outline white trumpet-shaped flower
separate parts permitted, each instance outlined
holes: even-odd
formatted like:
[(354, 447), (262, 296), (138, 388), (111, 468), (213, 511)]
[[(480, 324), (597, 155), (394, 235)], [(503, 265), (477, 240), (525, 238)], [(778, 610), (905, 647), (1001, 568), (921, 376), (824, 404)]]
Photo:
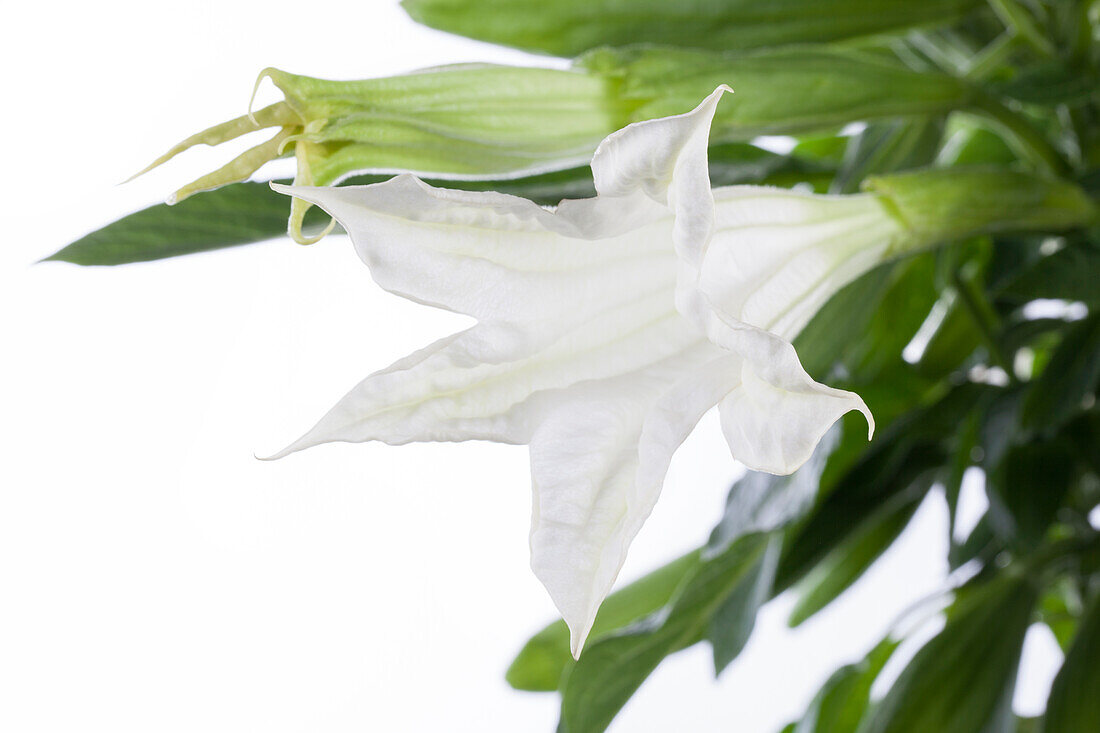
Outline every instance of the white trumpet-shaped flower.
[[(577, 655), (633, 541), (657, 499), (672, 455), (706, 411), (717, 404), (732, 455), (751, 468), (786, 475), (801, 466), (831, 423), (853, 408), (872, 418), (859, 396), (814, 382), (804, 371), (788, 339), (831, 292), (881, 257), (890, 218), (872, 198), (841, 206), (844, 222), (829, 222), (814, 198), (774, 190), (737, 187), (711, 191), (706, 156), (710, 122), (722, 92), (720, 88), (691, 113), (632, 125), (606, 138), (592, 158), (597, 197), (564, 201), (552, 211), (517, 197), (436, 189), (408, 175), (360, 188), (277, 187), (323, 208), (342, 224), (379, 285), (410, 300), (474, 316), (478, 324), (424, 348), (360, 382), (307, 434), (278, 455), (328, 441), (383, 442), (486, 440), (529, 445), (534, 496), (530, 562), (571, 629), (573, 654)], [(782, 232), (772, 217), (796, 217), (810, 241)]]

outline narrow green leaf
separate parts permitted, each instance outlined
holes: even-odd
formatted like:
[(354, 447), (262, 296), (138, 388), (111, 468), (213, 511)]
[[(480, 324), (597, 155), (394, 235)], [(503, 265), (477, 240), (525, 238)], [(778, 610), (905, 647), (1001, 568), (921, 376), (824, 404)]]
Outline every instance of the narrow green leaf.
[(1040, 619), (1052, 632), (1063, 652), (1068, 652), (1074, 642), (1079, 626), (1079, 617), (1083, 616), (1082, 602), (1079, 589), (1071, 577), (1065, 575), (1046, 590), (1040, 601), (1039, 608)]
[(1100, 730), (1100, 626), (1100, 599), (1095, 599), (1085, 614), (1080, 627), (1052, 687), (1048, 701), (1045, 719), (1042, 729), (1044, 733), (1064, 733)]
[(954, 388), (934, 404), (907, 414), (890, 424), (855, 461), (833, 476), (826, 467), (818, 503), (809, 515), (789, 531), (777, 574), (776, 587), (781, 590), (790, 587), (840, 544), (864, 521), (894, 501), (918, 500), (931, 486), (943, 468), (956, 434), (972, 410), (1000, 390), (988, 385), (965, 383)]
[(1100, 248), (1088, 246), (1073, 246), (1063, 248), (1051, 255), (1041, 259), (1031, 267), (1023, 271), (1002, 290), (999, 295), (1020, 302), (1043, 298), (1048, 299), (1060, 299), (1084, 302), (1091, 306), (1100, 306), (1100, 257)]
[(791, 613), (789, 625), (795, 628), (829, 604), (861, 577), (870, 566), (893, 544), (914, 514), (920, 502), (907, 498), (893, 506), (888, 504), (877, 514), (866, 521), (820, 562), (799, 584), (799, 599)]
[(644, 43), (732, 50), (801, 43), (819, 43), (899, 31), (913, 27), (951, 23), (979, 4), (977, 0), (927, 0), (917, 3), (900, 0), (773, 0), (765, 4), (748, 0), (631, 0), (550, 0), (539, 3), (522, 0), (403, 0), (402, 5), (413, 19), (428, 26), (492, 43), (562, 56), (573, 56), (591, 48)]
[(993, 90), (999, 95), (1009, 97), (1028, 104), (1044, 105), (1073, 104), (1086, 100), (1094, 95), (1100, 80), (1093, 69), (1084, 64), (1073, 64), (1060, 60), (1028, 67), (1019, 72), (1009, 81), (994, 85)]
[(835, 178), (833, 188), (833, 193), (852, 193), (858, 191), (861, 183), (866, 176), (926, 166), (932, 163), (939, 149), (944, 131), (944, 119), (939, 117), (910, 120), (890, 120), (870, 125), (858, 135), (852, 138), (845, 156), (843, 165)]
[[(684, 579), (694, 572), (700, 561), (700, 551), (692, 551), (612, 593), (601, 606), (590, 634), (590, 640), (594, 641), (604, 635), (628, 625), (664, 606)], [(568, 627), (560, 620), (550, 624), (531, 638), (524, 646), (506, 672), (506, 681), (516, 689), (532, 691), (553, 691), (558, 689), (564, 671), (573, 664), (570, 648)]]
[(902, 363), (902, 351), (924, 322), (937, 297), (933, 284), (934, 258), (933, 253), (924, 253), (901, 261), (882, 264), (846, 286), (829, 300), (800, 333), (794, 342), (800, 358), (808, 372), (821, 380), (835, 383), (834, 374), (841, 374), (852, 383), (862, 385), (872, 380), (884, 370)]
[(1100, 314), (1094, 314), (1071, 327), (1040, 376), (1033, 384), (1023, 404), (1021, 419), (1023, 426), (1038, 429), (1051, 429), (1059, 426), (1081, 410), (1083, 401), (1095, 390), (1100, 376)]
[[(286, 234), (290, 203), (287, 196), (272, 191), (267, 183), (245, 182), (231, 184), (190, 197), (173, 206), (158, 204), (122, 218), (76, 241), (46, 259), (84, 265), (115, 265), (146, 261), (242, 245), (280, 237)], [(544, 205), (554, 205), (566, 198), (586, 198), (595, 194), (590, 167), (583, 167), (506, 180), (473, 181), (429, 180), (432, 185), (472, 191), (497, 191), (527, 198)], [(762, 182), (781, 171), (794, 174), (814, 172), (819, 167), (769, 152), (745, 143), (729, 143), (714, 146), (709, 150), (710, 168), (713, 186)], [(328, 218), (317, 208), (306, 213), (306, 227), (321, 228)], [(365, 185), (387, 180), (389, 175), (351, 177), (341, 185)]]
[(756, 564), (729, 595), (717, 608), (711, 618), (706, 638), (711, 642), (716, 675), (720, 674), (743, 650), (751, 635), (758, 610), (771, 597), (780, 548), (780, 537), (776, 534)]
[(706, 631), (711, 618), (725, 600), (753, 571), (765, 553), (770, 541), (768, 534), (756, 534), (741, 537), (722, 552), (701, 565), (665, 610), (619, 633), (605, 636), (588, 647), (566, 676), (562, 692), (561, 717), (558, 730), (562, 733), (599, 733), (605, 729), (628, 699), (666, 656), (700, 640)]
[(129, 215), (83, 237), (45, 259), (49, 261), (63, 261), (81, 265), (117, 265), (158, 259), (258, 242), (286, 234), (289, 206), (286, 197), (271, 190), (268, 184), (247, 182), (228, 186), (217, 191), (185, 200), (174, 206), (156, 205)]
[(988, 492), (992, 502), (990, 517), (994, 528), (1005, 540), (1027, 551), (1036, 549), (1043, 540), (1063, 500), (1070, 488), (1075, 472), (1074, 455), (1068, 446), (1056, 441), (1031, 441), (1025, 444), (1015, 446), (1008, 451), (996, 470), (987, 474)]
[(1024, 638), (1037, 597), (1037, 588), (1028, 577), (1012, 573), (1004, 574), (975, 586), (961, 589), (955, 602), (949, 610), (946, 627), (919, 651), (875, 710), (865, 733), (984, 733), (1004, 715), (1011, 715), (1011, 709), (1004, 704), (1010, 700)]
[(793, 733), (856, 733), (868, 710), (872, 685), (898, 646), (898, 641), (888, 638), (881, 642), (861, 661), (841, 668), (831, 676), (812, 701), (805, 714), (795, 727)]

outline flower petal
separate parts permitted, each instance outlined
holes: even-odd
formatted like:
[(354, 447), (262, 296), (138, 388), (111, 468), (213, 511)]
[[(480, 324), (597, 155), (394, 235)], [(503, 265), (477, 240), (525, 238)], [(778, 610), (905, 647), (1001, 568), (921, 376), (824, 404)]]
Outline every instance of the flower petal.
[(829, 387), (814, 381), (803, 368), (792, 344), (770, 332), (740, 322), (723, 320), (712, 313), (708, 334), (711, 340), (744, 357), (739, 385), (721, 400), (719, 408), (723, 430), (733, 456), (751, 469), (782, 475), (791, 474), (810, 458), (817, 444), (831, 425), (850, 410), (860, 410), (867, 420), (869, 440), (874, 430), (873, 417), (863, 400), (854, 393)]
[(273, 458), (325, 442), (365, 442), (373, 439), (396, 445), (414, 441), (454, 441), (481, 439), (510, 443), (527, 443), (540, 419), (568, 394), (570, 387), (593, 380), (613, 379), (644, 369), (705, 340), (672, 308), (671, 285), (652, 293), (631, 293), (617, 306), (592, 315), (584, 324), (567, 332), (541, 349), (530, 350), (513, 336), (508, 325), (484, 323), (440, 341), (367, 378), (348, 393), (312, 430)]
[(713, 307), (732, 318), (766, 329), (791, 341), (811, 317), (839, 289), (883, 260), (901, 230), (899, 222), (887, 213), (878, 198), (870, 194), (831, 196), (758, 186), (737, 186), (715, 189), (716, 211), (715, 228), (700, 266), (698, 285)]
[(734, 387), (739, 376), (740, 359), (703, 342), (669, 359), (626, 377), (578, 386), (541, 422), (530, 443), (534, 496), (531, 538), (531, 566), (548, 591), (570, 629), (572, 654), (578, 656), (602, 602), (610, 591), (626, 557), (628, 547), (657, 501), (672, 455), (706, 411)]

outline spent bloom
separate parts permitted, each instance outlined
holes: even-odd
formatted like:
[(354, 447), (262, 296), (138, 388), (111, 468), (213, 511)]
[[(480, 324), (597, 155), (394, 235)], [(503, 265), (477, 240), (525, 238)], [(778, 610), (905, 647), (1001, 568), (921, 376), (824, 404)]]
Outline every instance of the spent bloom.
[(633, 124), (605, 138), (592, 159), (596, 197), (564, 201), (552, 210), (513, 196), (432, 188), (410, 174), (362, 187), (277, 187), (324, 209), (342, 224), (379, 285), (410, 300), (474, 316), (477, 324), (406, 357), (357, 384), (315, 427), (277, 456), (329, 441), (404, 443), (479, 439), (529, 445), (534, 499), (531, 535), (531, 565), (570, 627), (573, 655), (577, 655), (637, 533), (658, 498), (671, 457), (704, 413), (717, 404), (731, 453), (749, 468), (785, 475), (799, 468), (831, 424), (851, 409), (871, 415), (858, 395), (816, 383), (803, 369), (789, 340), (832, 292), (885, 257), (902, 227), (872, 194), (835, 200), (752, 186), (711, 190), (706, 151), (711, 120), (723, 92), (719, 88), (690, 113)]

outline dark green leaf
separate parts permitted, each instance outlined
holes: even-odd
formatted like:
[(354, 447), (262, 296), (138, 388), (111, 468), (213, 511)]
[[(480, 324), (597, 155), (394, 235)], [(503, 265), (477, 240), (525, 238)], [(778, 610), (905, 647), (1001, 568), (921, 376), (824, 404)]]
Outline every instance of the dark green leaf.
[(1051, 689), (1043, 729), (1044, 733), (1063, 733), (1100, 730), (1100, 626), (1100, 599), (1096, 599), (1091, 605), (1084, 617), (1079, 630)]
[(721, 673), (740, 653), (751, 636), (758, 610), (771, 596), (779, 554), (780, 538), (776, 536), (755, 566), (717, 608), (710, 621), (707, 638), (711, 643), (716, 674)]
[(898, 646), (898, 641), (888, 638), (881, 642), (860, 662), (843, 667), (833, 674), (814, 698), (804, 716), (794, 729), (794, 733), (856, 733), (869, 707), (872, 685)]
[(833, 296), (798, 335), (795, 345), (804, 367), (817, 378), (831, 383), (836, 375), (861, 385), (871, 380), (883, 370), (900, 363), (902, 351), (919, 329), (937, 297), (933, 284), (934, 257), (930, 252), (879, 266), (846, 286)]
[(1030, 268), (1024, 271), (1003, 289), (999, 296), (1023, 302), (1041, 298), (1081, 301), (1092, 306), (1100, 306), (1100, 249), (1087, 246), (1065, 247), (1051, 255), (1043, 258)]
[(994, 528), (1006, 540), (1029, 551), (1038, 547), (1069, 489), (1075, 472), (1074, 453), (1065, 445), (1057, 441), (1032, 442), (1012, 447), (1006, 454), (997, 469), (989, 474), (987, 485), (993, 490), (988, 492), (992, 503), (990, 516)]
[(841, 168), (838, 172), (832, 189), (834, 193), (852, 193), (858, 190), (863, 179), (869, 175), (921, 167), (931, 164), (940, 146), (944, 129), (943, 117), (923, 119), (903, 120), (892, 120), (872, 124), (851, 140)]
[(604, 730), (628, 699), (666, 656), (700, 640), (706, 632), (712, 617), (723, 603), (754, 570), (761, 561), (771, 541), (768, 534), (755, 534), (742, 537), (699, 567), (666, 609), (620, 632), (603, 637), (586, 648), (580, 659), (569, 671), (563, 683), (561, 717), (558, 730), (562, 733), (598, 733)]
[(994, 394), (982, 414), (982, 424), (978, 434), (982, 450), (982, 464), (987, 470), (993, 470), (999, 465), (1009, 448), (1018, 443), (1023, 436), (1020, 429), (1020, 413), (1027, 391), (1026, 387), (1011, 387)]
[(867, 733), (982, 733), (994, 729), (1001, 715), (1012, 715), (1005, 701), (1010, 701), (1023, 642), (1037, 596), (1036, 586), (1026, 577), (1007, 573), (972, 588), (962, 589), (950, 610), (945, 628), (919, 651), (873, 713)]
[(772, 0), (766, 4), (747, 0), (631, 0), (549, 0), (535, 4), (527, 0), (402, 0), (402, 5), (413, 19), (428, 26), (485, 41), (527, 50), (569, 57), (598, 46), (649, 43), (730, 51), (799, 43), (820, 43), (905, 29), (911, 27), (951, 23), (976, 6), (978, 0), (926, 0), (917, 4), (906, 0)]
[[(609, 595), (601, 606), (589, 637), (593, 641), (612, 631), (622, 628), (663, 607), (686, 577), (692, 574), (700, 563), (700, 551), (694, 551), (675, 560)], [(563, 673), (573, 662), (570, 651), (569, 632), (564, 622), (560, 620), (550, 624), (531, 638), (513, 661), (506, 674), (506, 681), (516, 689), (535, 691), (553, 691), (558, 689)]]
[(1094, 391), (1100, 376), (1100, 314), (1094, 314), (1076, 324), (1067, 331), (1062, 342), (1054, 353), (1049, 363), (1031, 387), (1023, 405), (1021, 419), (1023, 426), (1038, 429), (1050, 429), (1059, 426), (1081, 410), (1084, 399)]
[(1083, 65), (1072, 65), (1060, 61), (1028, 67), (1009, 81), (995, 86), (994, 91), (998, 94), (1030, 104), (1045, 105), (1070, 104), (1087, 99), (1094, 95), (1100, 81), (1093, 70)]
[(1050, 629), (1063, 652), (1068, 652), (1075, 638), (1079, 624), (1078, 617), (1082, 615), (1081, 600), (1077, 585), (1067, 576), (1063, 576), (1048, 589), (1042, 597), (1039, 606), (1040, 620)]
[(980, 558), (987, 559), (1004, 547), (1004, 543), (993, 529), (988, 512), (981, 517), (981, 518), (962, 544), (952, 546), (949, 552), (949, 564), (952, 570), (956, 569), (973, 560)]
[(246, 182), (227, 186), (216, 191), (189, 198), (174, 206), (156, 205), (129, 215), (74, 242), (46, 259), (85, 265), (116, 265), (164, 258), (256, 242), (281, 236), (286, 233), (289, 208), (286, 196), (276, 193), (265, 183)]
[(888, 504), (878, 513), (871, 517), (847, 537), (814, 568), (799, 584), (799, 599), (791, 613), (789, 623), (792, 627), (797, 626), (825, 607), (862, 576), (865, 571), (889, 548), (905, 528), (920, 502), (906, 497), (895, 506)]

